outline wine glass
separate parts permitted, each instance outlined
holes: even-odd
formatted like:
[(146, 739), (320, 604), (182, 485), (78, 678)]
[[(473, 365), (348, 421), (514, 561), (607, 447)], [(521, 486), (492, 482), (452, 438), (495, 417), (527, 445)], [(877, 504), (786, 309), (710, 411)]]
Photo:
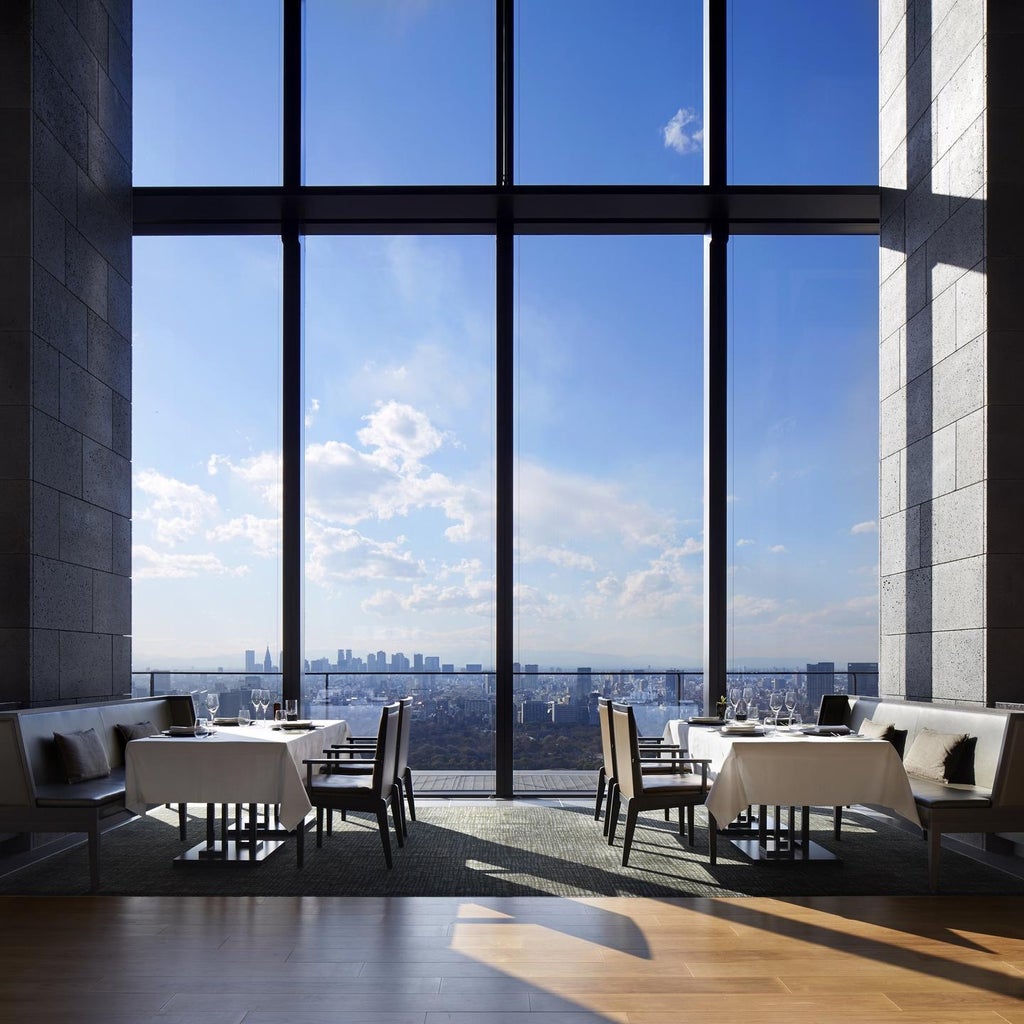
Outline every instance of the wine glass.
[(741, 688), (735, 684), (729, 689), (730, 704), (726, 712), (726, 718), (736, 719), (737, 715), (737, 709), (741, 694)]
[(797, 701), (797, 695), (795, 690), (788, 689), (785, 693), (784, 701), (789, 721), (788, 724), (792, 725), (793, 718), (793, 714)]
[(211, 720), (216, 718), (220, 703), (218, 693), (214, 691), (207, 692), (206, 701), (206, 705), (210, 713)]
[(261, 690), (258, 688), (252, 688), (250, 696), (250, 700), (254, 710), (254, 714), (258, 720), (260, 704), (261, 703), (260, 698)]
[(737, 718), (746, 719), (751, 717), (751, 707), (754, 694), (753, 687), (747, 686), (742, 689), (742, 706), (738, 709)]
[(779, 713), (783, 704), (783, 695), (778, 691), (773, 689), (769, 694), (769, 707), (773, 721), (777, 723)]
[(263, 718), (266, 719), (266, 713), (271, 701), (271, 693), (269, 689), (263, 688), (260, 692), (260, 702), (263, 713)]

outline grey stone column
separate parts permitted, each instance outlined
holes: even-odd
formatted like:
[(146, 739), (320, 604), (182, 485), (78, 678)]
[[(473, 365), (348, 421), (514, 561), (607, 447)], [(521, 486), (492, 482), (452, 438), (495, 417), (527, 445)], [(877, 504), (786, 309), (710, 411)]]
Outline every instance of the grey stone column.
[(1019, 7), (989, 0), (882, 0), (880, 7), (880, 182), (884, 189), (880, 261), (880, 560), (881, 594), (880, 693), (911, 698), (988, 704), (1021, 699), (1024, 646), (1024, 393), (1021, 389), (1022, 233), (1020, 113)]
[(41, 703), (102, 697), (130, 691), (131, 582), (130, 578), (131, 452), (131, 0), (8, 0), (0, 6), (0, 438), (0, 702)]

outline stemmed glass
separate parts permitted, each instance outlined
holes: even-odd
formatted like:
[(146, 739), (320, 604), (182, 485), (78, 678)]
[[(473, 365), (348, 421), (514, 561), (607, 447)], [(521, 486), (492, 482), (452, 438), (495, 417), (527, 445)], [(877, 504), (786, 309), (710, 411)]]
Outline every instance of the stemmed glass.
[(206, 696), (206, 705), (210, 713), (211, 721), (216, 718), (220, 703), (218, 693), (214, 691), (209, 691)]
[(748, 686), (743, 688), (742, 695), (742, 712), (737, 714), (737, 718), (743, 717), (745, 719), (750, 718), (750, 711), (754, 693), (753, 688)]
[(261, 697), (262, 691), (258, 688), (252, 688), (250, 696), (250, 700), (252, 704), (257, 721), (259, 717), (259, 710), (261, 703)]
[(778, 690), (772, 690), (769, 695), (769, 707), (773, 718), (777, 722), (778, 716), (783, 704), (783, 696)]
[(738, 685), (734, 685), (730, 688), (729, 693), (731, 704), (726, 713), (726, 718), (731, 718), (735, 720), (737, 717), (737, 711), (738, 705), (741, 695), (741, 690)]
[(264, 721), (266, 718), (266, 713), (271, 701), (271, 693), (269, 689), (264, 688), (260, 690), (260, 703), (262, 708)]
[(797, 700), (797, 695), (795, 690), (790, 689), (786, 691), (784, 700), (788, 719), (788, 725), (793, 726), (793, 715)]

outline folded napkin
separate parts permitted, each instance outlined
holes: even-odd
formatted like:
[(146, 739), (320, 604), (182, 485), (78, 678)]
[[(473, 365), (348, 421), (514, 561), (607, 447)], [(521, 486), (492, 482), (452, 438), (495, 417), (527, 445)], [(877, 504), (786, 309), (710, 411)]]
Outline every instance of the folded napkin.
[(166, 733), (171, 736), (188, 736), (203, 735), (197, 731), (197, 726), (191, 726), (171, 725)]
[(215, 725), (228, 726), (235, 726), (239, 725), (237, 716), (235, 717), (218, 717), (213, 720)]

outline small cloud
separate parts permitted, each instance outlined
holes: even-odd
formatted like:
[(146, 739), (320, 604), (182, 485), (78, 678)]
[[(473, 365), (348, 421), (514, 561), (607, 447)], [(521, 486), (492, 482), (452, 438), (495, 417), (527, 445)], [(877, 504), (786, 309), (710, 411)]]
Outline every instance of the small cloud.
[(769, 550), (771, 553), (776, 554), (786, 553), (788, 550), (785, 545), (778, 544), (770, 547)]
[(144, 545), (134, 545), (132, 549), (133, 569), (133, 578), (137, 580), (144, 579), (176, 579), (193, 578), (201, 576), (223, 576), (244, 577), (250, 572), (247, 565), (231, 566), (226, 565), (213, 553), (195, 554), (186, 554), (161, 552)]
[(781, 474), (778, 470), (774, 470), (769, 474), (767, 479), (768, 483), (773, 483), (777, 482), (780, 478)]
[(736, 545), (738, 547), (742, 547), (754, 545), (756, 543), (753, 539), (745, 538), (741, 538), (737, 540)]
[(700, 116), (691, 108), (679, 108), (670, 120), (663, 126), (662, 131), (665, 147), (672, 149), (680, 155), (684, 155), (701, 152), (703, 144), (703, 130), (700, 124)]
[(306, 428), (311, 427), (315, 421), (316, 415), (320, 408), (320, 403), (318, 399), (312, 398), (304, 418), (304, 423)]
[(871, 520), (858, 523), (851, 527), (851, 534), (857, 534), (876, 533), (878, 529), (877, 521)]

